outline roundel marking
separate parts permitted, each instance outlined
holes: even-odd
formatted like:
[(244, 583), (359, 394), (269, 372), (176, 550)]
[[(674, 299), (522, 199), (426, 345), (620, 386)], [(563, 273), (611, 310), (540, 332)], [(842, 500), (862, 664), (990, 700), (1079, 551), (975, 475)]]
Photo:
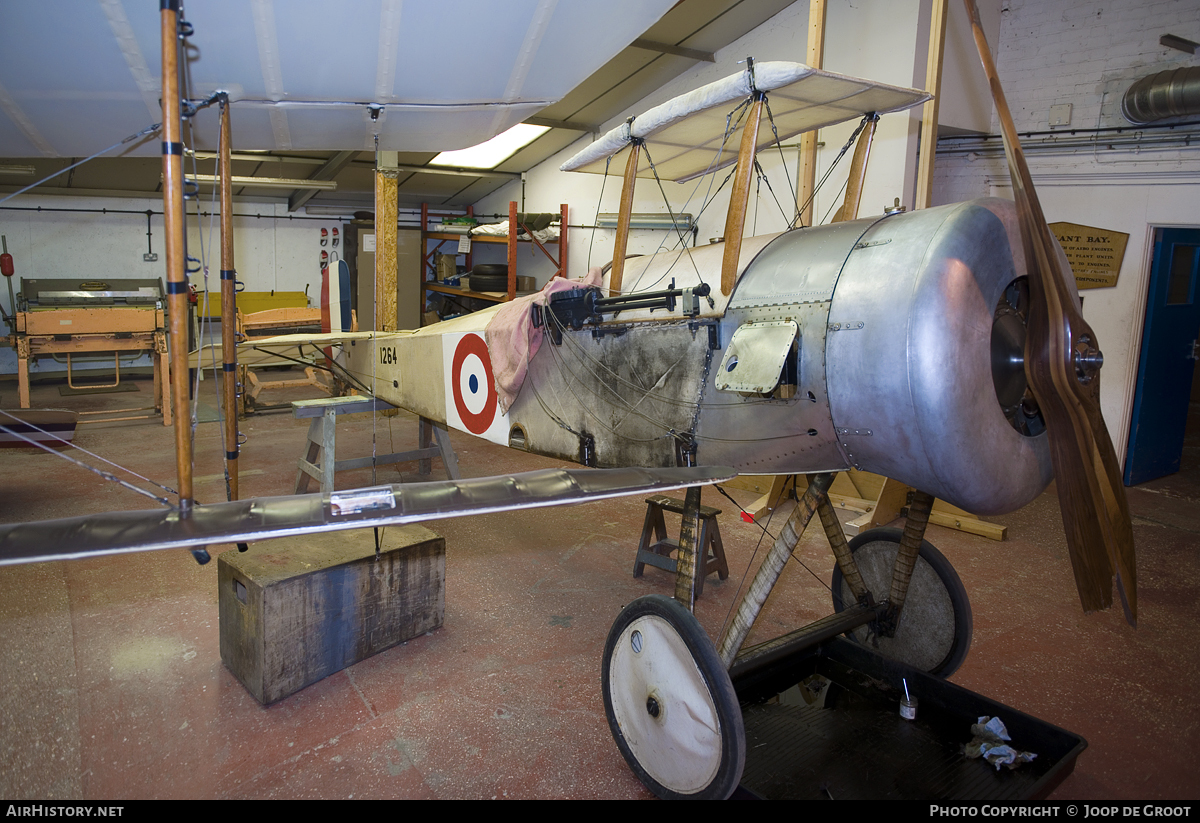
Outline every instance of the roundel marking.
[(496, 415), (496, 390), (486, 343), (479, 335), (467, 334), (462, 337), (456, 347), (452, 362), (452, 387), (455, 407), (466, 429), (475, 435), (484, 435), (491, 425)]

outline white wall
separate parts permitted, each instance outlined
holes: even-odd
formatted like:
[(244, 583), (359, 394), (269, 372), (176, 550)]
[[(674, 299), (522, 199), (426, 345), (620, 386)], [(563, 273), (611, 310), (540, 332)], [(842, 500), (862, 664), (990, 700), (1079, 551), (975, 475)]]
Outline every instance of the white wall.
[[(19, 290), (20, 278), (161, 278), (166, 282), (163, 224), (162, 214), (151, 215), (152, 248), (160, 256), (157, 263), (144, 262), (142, 258), (147, 249), (145, 214), (51, 212), (50, 208), (162, 211), (162, 199), (89, 198), (25, 195), (6, 202), (5, 206), (42, 207), (43, 211), (0, 210), (0, 234), (5, 235), (15, 265), (14, 291)], [(304, 291), (307, 286), (311, 305), (319, 303), (320, 290), (319, 245), (320, 229), (341, 225), (338, 221), (288, 220), (285, 204), (235, 203), (235, 214), (260, 214), (264, 217), (239, 217), (234, 220), (235, 261), (239, 279), (252, 291)], [(220, 290), (219, 216), (209, 231), (209, 218), (196, 219), (194, 203), (188, 202), (188, 254), (201, 259), (202, 241), (209, 269), (209, 287), (215, 292)], [(15, 350), (0, 347), (0, 374), (15, 374), (17, 369)], [(66, 370), (50, 358), (38, 358), (31, 366), (31, 373)], [(0, 299), (7, 312), (11, 310), (6, 285), (0, 283)], [(96, 366), (112, 367), (110, 354), (91, 359)], [(190, 276), (198, 289), (205, 289), (202, 272)], [(142, 357), (131, 365), (151, 365), (148, 357)], [(206, 197), (205, 211), (211, 206)]]
[[(925, 45), (917, 46), (918, 28), (928, 26), (922, 0), (864, 0), (828, 5), (825, 68), (902, 86), (920, 85), (925, 71)], [(806, 61), (808, 0), (799, 0), (753, 31), (716, 54), (716, 64), (702, 63), (670, 82), (603, 126), (603, 133), (629, 116), (704, 84), (743, 70), (747, 55), (759, 60)], [(590, 225), (598, 214), (618, 211), (621, 177), (561, 172), (558, 167), (594, 139), (590, 134), (526, 174), (525, 211), (557, 211), (559, 203), (569, 203), (570, 224)], [(916, 113), (883, 116), (874, 142), (860, 214), (878, 214), (897, 197), (911, 207), (918, 121)], [(778, 150), (764, 152), (759, 158), (787, 215), (783, 215), (765, 186), (751, 201), (746, 226), (747, 235), (781, 232), (791, 219), (794, 203), (782, 167), (795, 185), (798, 149), (785, 148), (782, 161)], [(572, 229), (569, 238), (569, 275), (580, 276), (590, 265), (603, 265), (611, 259), (614, 230), (592, 229)], [(673, 211), (699, 214), (708, 180), (697, 192), (697, 182), (663, 184)], [(699, 217), (699, 244), (723, 234), (729, 195), (727, 186)], [(816, 199), (814, 213), (820, 218), (839, 203), (850, 160), (849, 152)], [(818, 179), (857, 124), (846, 124), (820, 132), (826, 145), (818, 155)], [(639, 180), (635, 195), (634, 212), (667, 212), (662, 196), (653, 180)], [(521, 185), (515, 181), (476, 204), (476, 212), (504, 212), (509, 200), (521, 198)], [(629, 253), (648, 253), (671, 238), (664, 231), (634, 231), (629, 240)], [(552, 271), (522, 247), (518, 273), (534, 274), (543, 284)]]
[[(1123, 460), (1127, 443), (1147, 294), (1153, 226), (1200, 226), (1200, 150), (1110, 150), (1101, 140), (1095, 146), (1056, 154), (1031, 153), (1026, 156), (1048, 221), (1064, 221), (1127, 232), (1130, 236), (1116, 287), (1084, 290), (1084, 317), (1096, 332), (1105, 357), (1101, 394), (1102, 410), (1119, 457)], [(1200, 58), (1158, 45), (1160, 35), (1170, 33), (1200, 42), (1200, 3), (1183, 0), (1004, 0), (996, 65), (1019, 132), (1047, 131), (1050, 105), (1072, 103), (1071, 128), (1129, 127), (1120, 114), (1120, 97), (1135, 80), (1162, 70), (1198, 65)], [(986, 195), (1013, 196), (1002, 156), (937, 155), (934, 203), (946, 203)], [(999, 132), (993, 113), (991, 132)]]

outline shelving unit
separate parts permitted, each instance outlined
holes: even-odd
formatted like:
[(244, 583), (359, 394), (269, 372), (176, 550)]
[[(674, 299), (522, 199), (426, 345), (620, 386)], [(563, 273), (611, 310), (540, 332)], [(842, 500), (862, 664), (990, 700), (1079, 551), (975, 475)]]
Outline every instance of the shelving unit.
[[(462, 235), (428, 230), (430, 217), (451, 215), (460, 216), (458, 212), (431, 211), (426, 203), (422, 205), (421, 218), (424, 257), (421, 298), (423, 307), (427, 291), (494, 302), (506, 302), (516, 297), (517, 257), (518, 243), (533, 242), (556, 268), (555, 276), (566, 276), (567, 258), (567, 226), (568, 204), (560, 204), (560, 235), (557, 243), (542, 244), (529, 233), (519, 241), (513, 227), (517, 225), (517, 201), (509, 201), (509, 233), (507, 237), (471, 236), (472, 243), (502, 244), (507, 245), (508, 287), (506, 292), (477, 292), (466, 288), (447, 286), (436, 281), (435, 255), (446, 242), (458, 242)], [(466, 264), (469, 271), (473, 264), (473, 255), (467, 252)], [(468, 206), (467, 215), (473, 217), (473, 209)], [(557, 245), (557, 256), (551, 252)], [(431, 249), (428, 241), (436, 241)]]

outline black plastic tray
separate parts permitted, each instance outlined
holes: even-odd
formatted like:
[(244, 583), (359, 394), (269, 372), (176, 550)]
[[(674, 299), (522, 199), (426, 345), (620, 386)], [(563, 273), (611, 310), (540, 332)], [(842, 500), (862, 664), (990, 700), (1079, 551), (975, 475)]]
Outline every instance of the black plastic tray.
[[(736, 675), (733, 682), (742, 705), (748, 758), (737, 796), (788, 799), (1028, 800), (1044, 798), (1073, 771), (1077, 756), (1088, 746), (1084, 738), (954, 684), (884, 658), (845, 638), (836, 638), (792, 655), (768, 668)], [(1014, 749), (1037, 753), (1037, 759), (1014, 770), (995, 768), (982, 759), (967, 759), (962, 750), (971, 738), (970, 726), (982, 716), (1000, 716), (1009, 731)], [(831, 681), (820, 698), (811, 705), (773, 701), (774, 697), (816, 673)], [(916, 721), (901, 719), (898, 708), (903, 694), (902, 677), (919, 703)]]

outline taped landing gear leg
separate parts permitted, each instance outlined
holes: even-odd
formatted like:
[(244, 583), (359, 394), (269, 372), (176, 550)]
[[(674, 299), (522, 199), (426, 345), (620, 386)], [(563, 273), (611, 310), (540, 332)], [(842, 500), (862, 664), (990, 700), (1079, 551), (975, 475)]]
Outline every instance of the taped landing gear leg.
[[(941, 677), (948, 677), (961, 665), (969, 649), (972, 632), (972, 616), (965, 587), (947, 559), (929, 541), (922, 541), (906, 599), (894, 636), (877, 636), (873, 623), (850, 632), (850, 638), (890, 659), (897, 660)], [(898, 528), (879, 528), (863, 532), (850, 541), (849, 546), (867, 588), (879, 599), (887, 596), (902, 534)], [(856, 602), (839, 568), (835, 567), (832, 580), (833, 606), (837, 613)]]
[(745, 735), (740, 707), (728, 674), (713, 645), (693, 615), (676, 600), (660, 595), (647, 595), (625, 606), (609, 633), (603, 657), (602, 688), (606, 714), (615, 742), (636, 776), (661, 799), (708, 799), (728, 797), (739, 785), (745, 761)]

